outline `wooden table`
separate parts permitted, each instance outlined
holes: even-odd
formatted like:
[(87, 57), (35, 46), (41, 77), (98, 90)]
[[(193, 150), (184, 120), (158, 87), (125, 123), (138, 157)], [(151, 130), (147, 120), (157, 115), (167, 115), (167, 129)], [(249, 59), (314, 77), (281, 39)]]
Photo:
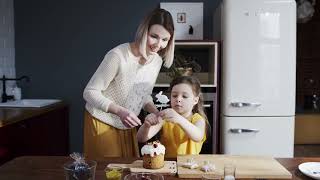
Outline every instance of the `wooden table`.
[[(65, 180), (64, 171), (62, 167), (64, 163), (70, 160), (70, 157), (56, 156), (25, 156), (23, 157), (19, 157), (13, 160), (8, 162), (0, 167), (0, 180)], [(298, 169), (298, 165), (304, 162), (309, 162), (311, 161), (316, 162), (320, 162), (320, 156), (315, 158), (278, 158), (277, 160), (292, 173), (294, 179), (306, 179), (304, 180), (310, 179), (303, 175)], [(131, 158), (105, 158), (107, 159), (97, 161), (96, 180), (105, 180), (105, 175), (103, 171), (107, 164), (112, 163), (130, 163), (137, 159)], [(165, 179), (180, 179), (176, 176), (165, 176)]]

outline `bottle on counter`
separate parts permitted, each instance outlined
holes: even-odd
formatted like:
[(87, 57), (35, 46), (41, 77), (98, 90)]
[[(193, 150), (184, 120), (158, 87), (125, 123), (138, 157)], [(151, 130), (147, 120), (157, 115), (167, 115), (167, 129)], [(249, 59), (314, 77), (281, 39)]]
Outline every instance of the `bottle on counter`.
[(236, 169), (235, 165), (231, 164), (225, 164), (224, 169), (224, 180), (235, 180), (235, 173)]
[(16, 86), (17, 87), (14, 87), (12, 91), (13, 93), (14, 99), (17, 100), (21, 100), (22, 96), (21, 88), (20, 88)]

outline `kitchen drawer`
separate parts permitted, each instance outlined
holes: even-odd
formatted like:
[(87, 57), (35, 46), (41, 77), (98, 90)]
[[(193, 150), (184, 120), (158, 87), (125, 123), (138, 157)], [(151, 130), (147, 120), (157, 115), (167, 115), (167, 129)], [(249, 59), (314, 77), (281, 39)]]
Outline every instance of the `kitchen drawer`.
[(320, 127), (320, 114), (297, 114), (295, 118), (295, 144), (320, 144), (320, 135), (319, 131)]
[(224, 116), (221, 121), (222, 125), (222, 148), (224, 154), (237, 155), (255, 155), (262, 156), (285, 157), (293, 157), (294, 131), (294, 117), (228, 117)]

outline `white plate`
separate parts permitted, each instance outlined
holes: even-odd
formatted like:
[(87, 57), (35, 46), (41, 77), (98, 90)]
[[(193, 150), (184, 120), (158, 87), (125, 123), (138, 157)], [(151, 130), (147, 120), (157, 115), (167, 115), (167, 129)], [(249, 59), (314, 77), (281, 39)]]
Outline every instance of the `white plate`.
[(298, 166), (299, 170), (304, 174), (307, 176), (308, 176), (315, 179), (320, 180), (320, 162), (305, 162), (307, 163), (303, 163)]

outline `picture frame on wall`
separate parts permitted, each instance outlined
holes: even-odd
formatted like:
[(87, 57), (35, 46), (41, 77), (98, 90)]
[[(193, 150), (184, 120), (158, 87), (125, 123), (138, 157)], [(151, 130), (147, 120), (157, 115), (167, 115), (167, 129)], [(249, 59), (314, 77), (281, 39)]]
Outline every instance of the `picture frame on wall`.
[(175, 35), (176, 40), (203, 40), (203, 2), (192, 2), (188, 3), (182, 2), (183, 3), (169, 2), (161, 2), (160, 4), (160, 8), (164, 9), (170, 12), (171, 16), (172, 15), (175, 27)]

